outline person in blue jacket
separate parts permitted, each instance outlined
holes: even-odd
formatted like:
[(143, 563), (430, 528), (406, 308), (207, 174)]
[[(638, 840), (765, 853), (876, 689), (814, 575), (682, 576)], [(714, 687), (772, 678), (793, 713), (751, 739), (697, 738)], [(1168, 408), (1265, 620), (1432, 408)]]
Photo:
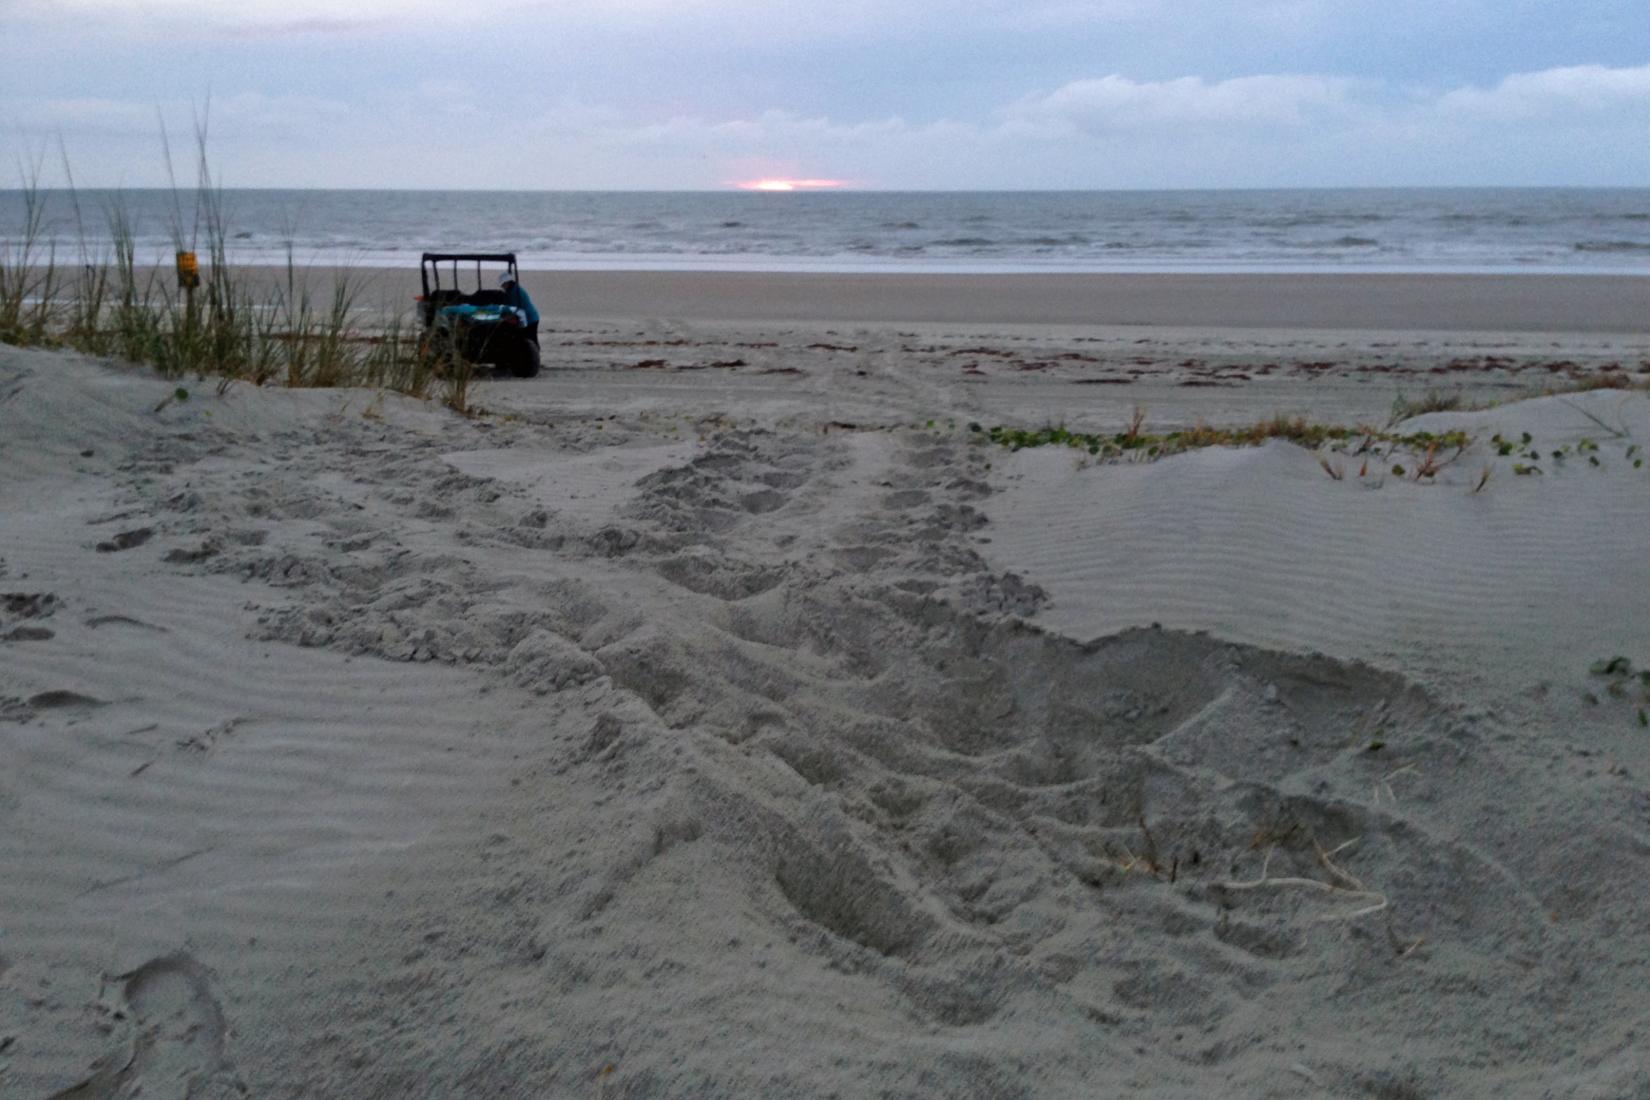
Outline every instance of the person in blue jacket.
[(530, 297), (525, 290), (516, 280), (513, 273), (507, 270), (499, 276), (499, 284), (505, 294), (505, 304), (522, 311), (526, 318), (526, 338), (537, 347), (540, 316)]

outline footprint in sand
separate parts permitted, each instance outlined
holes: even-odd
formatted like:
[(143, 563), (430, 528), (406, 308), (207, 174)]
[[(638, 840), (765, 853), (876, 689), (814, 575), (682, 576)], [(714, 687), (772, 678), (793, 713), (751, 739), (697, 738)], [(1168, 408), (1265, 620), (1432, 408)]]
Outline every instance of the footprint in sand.
[(109, 705), (104, 701), (69, 690), (56, 689), (39, 693), (26, 699), (27, 705), (35, 710), (77, 709), (89, 709)]
[(55, 1094), (50, 1100), (126, 1100), (137, 1097), (185, 1100), (227, 1100), (248, 1095), (245, 1086), (236, 1076), (226, 1054), (227, 1025), (220, 1004), (212, 990), (209, 971), (185, 952), (153, 959), (119, 978), (122, 1005), (114, 1015), (130, 1020), (130, 1039), (126, 1048), (99, 1062), (85, 1081)]
[(5, 619), (27, 620), (47, 618), (54, 614), (62, 602), (53, 593), (0, 593), (0, 642), (46, 641), (55, 637), (54, 631), (38, 624), (28, 623), (5, 630)]
[(109, 553), (122, 551), (141, 546), (152, 538), (154, 531), (150, 528), (140, 528), (135, 530), (119, 533), (111, 539), (97, 543), (95, 549), (101, 553)]
[(43, 618), (51, 616), (62, 603), (54, 593), (0, 593), (0, 615), (7, 618), (24, 619)]
[(0, 641), (12, 642), (43, 641), (51, 640), (55, 637), (55, 633), (47, 628), (35, 626), (19, 626), (4, 634), (0, 634)]
[(85, 621), (87, 628), (98, 629), (108, 626), (126, 626), (138, 629), (160, 633), (167, 633), (166, 628), (158, 626), (125, 615), (107, 615), (90, 618)]

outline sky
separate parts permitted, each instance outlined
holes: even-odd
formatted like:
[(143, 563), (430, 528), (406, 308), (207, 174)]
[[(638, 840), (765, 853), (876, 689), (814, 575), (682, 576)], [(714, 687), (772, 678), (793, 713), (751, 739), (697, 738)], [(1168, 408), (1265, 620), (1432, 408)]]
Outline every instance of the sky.
[(1645, 0), (1018, 0), (527, 0), (500, 4), (383, 0), (0, 0), (0, 172), (39, 163), (47, 181), (63, 176), (61, 147), (80, 186), (165, 186), (162, 124), (182, 168), (203, 112), (218, 182), (231, 187), (703, 190), (787, 180), (868, 189), (1051, 189), (1533, 185), (1650, 186), (1650, 3)]

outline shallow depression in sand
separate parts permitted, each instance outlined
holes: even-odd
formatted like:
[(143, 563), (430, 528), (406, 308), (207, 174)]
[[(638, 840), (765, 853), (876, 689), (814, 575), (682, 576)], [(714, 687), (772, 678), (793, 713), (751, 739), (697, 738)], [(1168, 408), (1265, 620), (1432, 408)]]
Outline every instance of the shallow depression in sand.
[(610, 514), (615, 496), (648, 474), (687, 462), (698, 448), (694, 441), (644, 446), (604, 446), (582, 454), (563, 451), (533, 451), (522, 448), (474, 450), (442, 454), (441, 461), (465, 474), (519, 485), (544, 505), (577, 520), (601, 520)]

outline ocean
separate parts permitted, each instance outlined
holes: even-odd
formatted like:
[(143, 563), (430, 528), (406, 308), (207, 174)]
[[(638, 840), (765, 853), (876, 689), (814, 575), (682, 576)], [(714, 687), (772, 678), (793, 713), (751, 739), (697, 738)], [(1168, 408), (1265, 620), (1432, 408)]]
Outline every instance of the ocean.
[[(222, 193), (231, 258), (252, 263), (297, 263), (411, 266), (423, 250), (514, 250), (524, 268), (795, 271), (1076, 272), (1364, 271), (1650, 273), (1650, 189), (1337, 189), (1333, 190), (1074, 192), (852, 192), (732, 193), (233, 190)], [(76, 262), (84, 239), (93, 255), (108, 251), (108, 210), (124, 209), (143, 259), (169, 258), (177, 225), (202, 248), (191, 191), (80, 191), (78, 220), (67, 192), (46, 192), (43, 228), (65, 261)], [(17, 242), (25, 208), (21, 192), (0, 190), (0, 253)]]

